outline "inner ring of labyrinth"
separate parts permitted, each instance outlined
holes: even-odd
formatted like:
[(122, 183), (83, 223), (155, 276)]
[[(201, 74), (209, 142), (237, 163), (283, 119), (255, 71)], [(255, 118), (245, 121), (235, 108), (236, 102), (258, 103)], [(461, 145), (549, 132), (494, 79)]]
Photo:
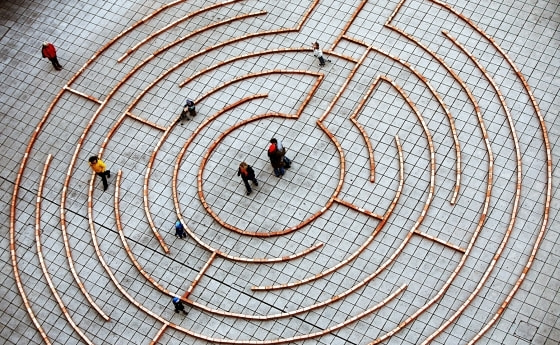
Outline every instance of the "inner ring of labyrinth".
[[(453, 334), (471, 313), (480, 314), (467, 342), (479, 340), (501, 316), (532, 263), (546, 227), (550, 200), (550, 155), (546, 128), (528, 85), (507, 54), (469, 19), (441, 2), (402, 1), (378, 11), (376, 5), (363, 2), (343, 17), (322, 43), (328, 62), (321, 69), (308, 46), (308, 29), (318, 23), (326, 9), (317, 1), (302, 2), (286, 12), (265, 2), (227, 1), (193, 8), (177, 2), (166, 5), (124, 30), (90, 59), (54, 100), (29, 145), (28, 156), (47, 161), (41, 176), (28, 176), (25, 157), (18, 179), (38, 179), (36, 240), (45, 278), (55, 297), (59, 294), (46, 269), (52, 249), (41, 247), (41, 197), (45, 180), (50, 180), (51, 161), (70, 162), (60, 195), (61, 233), (70, 273), (81, 292), (81, 301), (108, 322), (120, 320), (103, 295), (89, 290), (90, 282), (82, 283), (86, 268), (113, 284), (117, 297), (149, 315), (154, 330), (145, 339), (164, 342), (179, 332), (183, 337), (209, 343), (268, 344), (302, 342), (308, 339), (334, 337), (333, 344), (350, 339), (355, 343), (382, 343), (401, 333), (416, 344)], [(45, 141), (42, 134), (55, 125), (74, 126), (76, 148), (72, 157), (43, 156), (35, 149)], [(265, 151), (271, 137), (281, 138), (294, 164), (281, 179), (274, 176)], [(101, 194), (100, 181), (91, 175), (88, 189), (81, 181), (87, 173), (86, 157), (98, 152), (114, 174), (109, 191)], [(500, 269), (518, 255), (515, 233), (530, 232), (522, 250), (525, 261), (511, 270), (502, 290), (492, 290)], [(85, 227), (90, 230), (92, 263), (75, 265), (73, 257), (86, 257), (71, 245)], [(241, 160), (254, 167), (259, 183), (249, 197), (236, 171)], [(62, 297), (56, 299), (69, 325), (87, 344), (96, 339), (96, 330), (84, 330), (66, 310)], [(408, 26), (408, 19), (435, 7), (442, 18), (419, 29)], [(189, 316), (180, 320), (167, 308), (171, 296), (179, 296), (190, 309)], [(186, 122), (178, 119), (186, 97), (195, 100), (198, 114)], [(172, 227), (177, 218), (186, 226), (187, 239), (174, 239)], [(29, 314), (46, 342), (52, 335), (44, 331), (37, 313), (28, 307)], [(523, 193), (522, 180), (525, 175), (538, 182), (530, 186), (531, 199)], [(67, 113), (89, 114), (77, 125), (65, 120)], [(11, 233), (15, 239), (19, 224), (13, 205)], [(504, 80), (523, 92), (502, 92)], [(13, 239), (14, 268), (17, 273), (17, 244)], [(538, 149), (529, 142), (537, 136), (543, 139)], [(491, 294), (493, 306), (480, 308)], [(356, 23), (372, 22), (368, 30)], [(520, 208), (533, 211), (528, 215), (519, 214)], [(68, 214), (88, 214), (78, 220)], [(400, 45), (388, 46), (386, 42), (398, 40)]]
[[(321, 133), (312, 116), (281, 114), (282, 109), (293, 105), (280, 105), (277, 99), (280, 93), (294, 94), (296, 90), (291, 84), (299, 85), (307, 79), (313, 83), (314, 78), (296, 78), (280, 73), (274, 73), (263, 83), (267, 85), (283, 85), (275, 90), (263, 86), (256, 98), (251, 94), (244, 107), (232, 107), (220, 112), (198, 134), (187, 139), (185, 154), (176, 159), (180, 161), (176, 182), (179, 197), (178, 206), (201, 202), (206, 210), (199, 215), (205, 218), (196, 223), (209, 223), (216, 222), (226, 231), (232, 231), (239, 234), (260, 237), (281, 236), (305, 227), (323, 214), (336, 197), (340, 173), (340, 161), (335, 145)], [(267, 154), (268, 138), (276, 137), (287, 142), (294, 142), (294, 131), (308, 133), (309, 137), (295, 143), (297, 149), (289, 147), (286, 156), (292, 157), (293, 165), (282, 178), (273, 177)], [(254, 193), (249, 199), (244, 194), (245, 189), (237, 176), (237, 165), (242, 161), (247, 161), (256, 171), (256, 176), (261, 185), (253, 185)], [(199, 230), (194, 224), (192, 230), (212, 243), (216, 240), (215, 234), (208, 235), (206, 229)], [(310, 144), (326, 147), (330, 146), (331, 150), (318, 150)], [(185, 223), (189, 226), (189, 215), (182, 213)], [(308, 169), (301, 165), (299, 161), (316, 168)], [(255, 89), (252, 79), (248, 84), (248, 89)], [(255, 138), (259, 138), (260, 146), (252, 144)], [(241, 85), (235, 87), (234, 92), (245, 89)], [(249, 258), (255, 255), (247, 253)], [(212, 131), (216, 137), (212, 139)], [(182, 126), (179, 131), (185, 131)]]

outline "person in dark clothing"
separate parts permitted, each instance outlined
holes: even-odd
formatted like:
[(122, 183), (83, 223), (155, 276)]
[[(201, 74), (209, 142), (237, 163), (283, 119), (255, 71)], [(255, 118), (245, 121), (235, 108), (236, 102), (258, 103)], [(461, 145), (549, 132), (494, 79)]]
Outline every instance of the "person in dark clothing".
[(258, 186), (258, 182), (256, 178), (255, 173), (251, 166), (250, 166), (245, 162), (241, 162), (243, 163), (240, 163), (238, 171), (237, 176), (241, 176), (247, 190), (247, 195), (251, 194), (252, 190), (249, 184), (249, 180), (253, 182), (255, 186)]
[(177, 220), (175, 224), (175, 229), (176, 231), (175, 236), (182, 239), (186, 237), (185, 229), (184, 228), (180, 220)]
[(104, 188), (104, 191), (107, 190), (108, 186), (107, 178), (110, 178), (111, 175), (109, 170), (106, 170), (106, 166), (104, 162), (96, 156), (91, 156), (89, 159), (89, 164), (91, 168), (96, 174), (96, 175), (101, 177), (102, 179), (103, 184)]
[(173, 297), (172, 301), (175, 308), (175, 312), (178, 313), (181, 311), (186, 315), (189, 313), (185, 310), (185, 309), (184, 305), (182, 303), (180, 298), (178, 297)]
[(270, 139), (270, 143), (276, 145), (276, 149), (282, 153), (283, 155), (282, 159), (284, 166), (285, 169), (289, 169), (291, 165), (291, 161), (286, 155), (286, 150), (283, 146), (281, 141), (275, 138)]
[(196, 109), (194, 101), (190, 100), (192, 99), (187, 99), (185, 106), (186, 106), (188, 111), (192, 118), (193, 117), (196, 115)]
[(180, 118), (181, 121), (186, 120), (184, 119), (189, 120), (189, 117), (186, 115), (190, 115), (191, 118), (195, 116), (196, 114), (196, 109), (195, 104), (191, 99), (187, 99), (186, 103), (183, 108), (181, 113)]
[(285, 172), (284, 167), (283, 156), (285, 155), (280, 151), (278, 150), (276, 144), (273, 143), (269, 146), (268, 151), (268, 155), (276, 177), (280, 177), (284, 175)]

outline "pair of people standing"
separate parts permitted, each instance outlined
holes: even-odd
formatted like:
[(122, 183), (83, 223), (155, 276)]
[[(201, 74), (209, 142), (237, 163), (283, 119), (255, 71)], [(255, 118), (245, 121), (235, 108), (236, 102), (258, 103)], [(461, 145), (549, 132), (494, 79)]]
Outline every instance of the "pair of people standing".
[[(286, 151), (281, 142), (275, 138), (270, 139), (270, 145), (268, 149), (268, 155), (270, 159), (274, 172), (275, 176), (280, 177), (284, 175), (286, 169), (290, 168), (291, 164), (291, 160), (285, 155)], [(237, 175), (241, 177), (244, 183), (247, 190), (247, 195), (251, 195), (252, 191), (249, 181), (252, 181), (255, 186), (258, 186), (258, 182), (256, 178), (254, 170), (246, 162), (242, 162), (239, 166)]]

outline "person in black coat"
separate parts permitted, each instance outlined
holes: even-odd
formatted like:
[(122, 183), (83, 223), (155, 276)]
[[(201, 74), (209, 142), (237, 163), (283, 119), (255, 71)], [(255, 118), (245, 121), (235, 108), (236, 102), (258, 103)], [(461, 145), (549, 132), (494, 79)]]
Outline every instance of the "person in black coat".
[(197, 114), (195, 104), (191, 99), (187, 99), (185, 105), (182, 110), (180, 117), (181, 122), (184, 120), (189, 120), (189, 118), (187, 115), (188, 113), (191, 117), (193, 117)]
[(249, 180), (253, 182), (255, 186), (258, 186), (258, 182), (256, 178), (255, 173), (251, 166), (250, 166), (245, 162), (241, 162), (243, 163), (240, 163), (238, 171), (237, 176), (241, 176), (247, 190), (247, 195), (250, 195), (252, 191), (251, 187), (248, 182)]
[(283, 156), (282, 155), (283, 167), (285, 169), (289, 169), (292, 161), (284, 154), (286, 154), (286, 150), (283, 146), (281, 141), (275, 138), (271, 138), (273, 139), (270, 139), (270, 143), (276, 146), (276, 150), (281, 152)]
[(285, 171), (284, 166), (284, 161), (283, 159), (284, 155), (284, 151), (282, 151), (278, 150), (276, 144), (272, 143), (271, 144), (268, 149), (267, 153), (274, 171), (274, 173), (276, 177), (280, 177), (284, 175)]
[(175, 312), (178, 313), (181, 311), (186, 315), (189, 313), (186, 311), (184, 306), (181, 301), (179, 297), (177, 297), (177, 296), (172, 298), (172, 302), (175, 308)]

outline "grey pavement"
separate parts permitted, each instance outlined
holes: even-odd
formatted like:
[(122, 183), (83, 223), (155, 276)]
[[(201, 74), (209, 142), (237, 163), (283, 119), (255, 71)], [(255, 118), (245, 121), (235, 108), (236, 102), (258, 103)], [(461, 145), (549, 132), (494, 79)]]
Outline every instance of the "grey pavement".
[[(560, 115), (560, 4), (553, 0), (510, 1), (342, 1), (242, 0), (219, 1), (0, 1), (0, 129), (1, 156), (0, 263), (0, 344), (280, 344), (560, 344), (560, 203), (558, 198)], [(281, 178), (275, 177), (266, 153), (271, 137), (281, 138), (293, 163)], [(92, 174), (86, 159), (99, 153), (111, 171), (107, 192)], [(236, 171), (243, 160), (255, 169), (259, 183), (249, 197)], [(54, 42), (63, 70), (57, 72), (40, 51), (43, 41)], [(177, 119), (187, 97), (196, 100), (198, 115), (182, 123)], [(321, 68), (310, 47), (317, 40), (329, 61)], [(179, 217), (189, 232), (186, 239), (175, 239), (173, 225)], [(188, 315), (174, 313), (171, 297), (181, 295)]]

